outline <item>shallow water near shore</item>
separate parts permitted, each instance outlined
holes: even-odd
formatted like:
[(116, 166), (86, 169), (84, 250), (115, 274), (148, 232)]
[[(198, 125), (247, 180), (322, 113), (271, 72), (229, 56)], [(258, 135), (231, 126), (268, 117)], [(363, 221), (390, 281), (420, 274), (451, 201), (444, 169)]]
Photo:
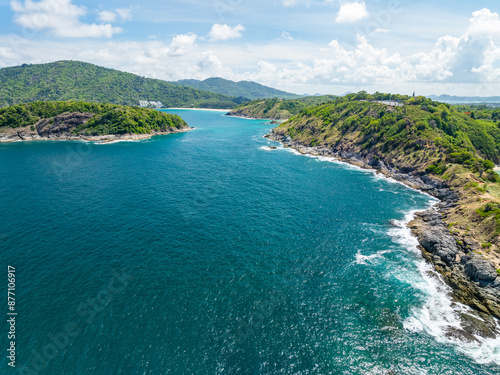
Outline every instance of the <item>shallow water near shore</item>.
[[(500, 339), (449, 333), (463, 328), (459, 315), (472, 313), (470, 309), (451, 301), (448, 290), (422, 258), (406, 225), (414, 211), (428, 208), (434, 201), (428, 196), (353, 166), (295, 154), (262, 137), (274, 126), (262, 121), (227, 117), (216, 111), (168, 110), (182, 116), (194, 130), (190, 132), (157, 137), (142, 141), (97, 145), (74, 142), (31, 142), (1, 145), (0, 154), (1, 203), (0, 234), (2, 264), (16, 266), (19, 321), (17, 336), (17, 368), (39, 366), (42, 374), (388, 374), (498, 374), (500, 370)], [(71, 322), (79, 330), (53, 351), (46, 350)], [(6, 357), (0, 363), (6, 369)]]

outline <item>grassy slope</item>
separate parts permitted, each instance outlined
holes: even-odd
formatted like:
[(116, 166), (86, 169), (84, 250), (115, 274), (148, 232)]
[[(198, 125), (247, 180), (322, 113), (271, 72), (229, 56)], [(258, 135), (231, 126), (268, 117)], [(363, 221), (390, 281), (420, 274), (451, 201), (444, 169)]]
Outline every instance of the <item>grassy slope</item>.
[(298, 114), (302, 110), (310, 106), (320, 104), (336, 98), (335, 96), (312, 96), (303, 98), (288, 100), (281, 100), (276, 98), (270, 99), (260, 99), (252, 101), (248, 103), (241, 104), (229, 113), (230, 115), (243, 116), (255, 118), (276, 119), (287, 119), (294, 115)]
[(95, 115), (89, 121), (73, 130), (74, 134), (96, 135), (113, 134), (149, 134), (153, 131), (170, 131), (185, 128), (189, 126), (179, 116), (165, 113), (150, 109), (135, 107), (122, 106), (111, 104), (101, 104), (67, 101), (69, 102), (37, 102), (12, 106), (5, 108), (0, 108), (0, 128), (18, 128), (35, 125), (40, 120), (53, 118), (58, 115), (65, 113), (90, 113)]
[(242, 102), (230, 97), (205, 91), (197, 90), (192, 88), (175, 86), (161, 80), (144, 78), (136, 75), (77, 61), (60, 61), (48, 64), (28, 65), (0, 69), (0, 107), (9, 105), (39, 101), (79, 100), (90, 102), (110, 103), (124, 105), (138, 105), (139, 100), (161, 101), (165, 106), (176, 107), (188, 107), (192, 106), (218, 108), (231, 108)]
[(458, 206), (447, 213), (445, 220), (458, 237), (468, 234), (485, 245), (484, 254), (500, 268), (499, 250), (500, 246), (500, 177), (490, 169), (500, 161), (500, 129), (492, 121), (476, 121), (447, 105), (420, 98), (408, 100), (408, 105), (395, 108), (376, 103), (341, 99), (334, 102), (305, 109), (273, 131), (278, 134), (289, 136), (305, 145), (331, 147), (374, 157), (384, 160), (403, 171), (410, 171), (431, 174), (435, 177), (446, 181), (449, 186), (460, 193), (461, 199)]

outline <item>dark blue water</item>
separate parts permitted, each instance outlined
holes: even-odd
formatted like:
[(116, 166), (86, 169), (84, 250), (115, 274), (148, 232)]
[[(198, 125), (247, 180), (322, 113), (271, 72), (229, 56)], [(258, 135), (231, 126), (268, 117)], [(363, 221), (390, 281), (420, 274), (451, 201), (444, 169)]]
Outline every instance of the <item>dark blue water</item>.
[[(7, 265), (16, 266), (17, 317), (16, 332), (16, 371), (7, 366), (7, 357), (2, 357), (0, 374), (428, 374), (497, 374), (500, 369), (500, 344), (496, 338), (469, 343), (445, 334), (449, 327), (459, 324), (456, 315), (466, 308), (452, 303), (444, 286), (421, 259), (414, 240), (403, 226), (412, 211), (429, 207), (431, 198), (365, 171), (330, 161), (298, 155), (283, 149), (271, 150), (267, 146), (280, 145), (262, 138), (273, 126), (262, 121), (223, 117), (219, 111), (175, 111), (196, 129), (188, 133), (155, 137), (151, 140), (100, 145), (71, 142), (31, 142), (0, 145), (0, 226), (2, 286), (6, 292)], [(3, 354), (7, 353), (7, 323), (0, 334)]]

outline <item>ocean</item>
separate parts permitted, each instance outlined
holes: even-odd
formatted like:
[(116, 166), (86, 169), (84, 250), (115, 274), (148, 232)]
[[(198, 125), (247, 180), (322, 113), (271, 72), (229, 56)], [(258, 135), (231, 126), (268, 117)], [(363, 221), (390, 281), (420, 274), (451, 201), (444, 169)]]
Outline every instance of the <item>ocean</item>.
[(7, 266), (15, 267), (15, 368), (8, 366), (9, 322), (0, 333), (2, 347), (1, 374), (348, 374), (500, 374), (500, 338), (462, 337), (460, 315), (471, 315), (472, 310), (453, 301), (449, 289), (423, 259), (406, 225), (414, 212), (432, 207), (436, 200), (396, 182), (331, 159), (303, 156), (263, 137), (274, 127), (265, 121), (228, 117), (217, 111), (168, 110), (181, 116), (195, 129), (187, 133), (159, 136), (143, 141), (106, 144), (60, 141), (0, 144), (0, 236), (4, 311), (7, 315)]

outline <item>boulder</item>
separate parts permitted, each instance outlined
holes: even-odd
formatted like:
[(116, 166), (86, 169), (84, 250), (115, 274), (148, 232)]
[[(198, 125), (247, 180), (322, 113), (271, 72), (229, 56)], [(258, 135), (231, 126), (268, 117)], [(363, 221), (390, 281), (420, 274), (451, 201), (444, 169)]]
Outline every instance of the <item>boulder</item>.
[(476, 256), (472, 257), (465, 263), (464, 268), (466, 273), (469, 278), (477, 282), (486, 281), (492, 282), (497, 278), (498, 274), (497, 272), (491, 264), (491, 263), (486, 260)]

